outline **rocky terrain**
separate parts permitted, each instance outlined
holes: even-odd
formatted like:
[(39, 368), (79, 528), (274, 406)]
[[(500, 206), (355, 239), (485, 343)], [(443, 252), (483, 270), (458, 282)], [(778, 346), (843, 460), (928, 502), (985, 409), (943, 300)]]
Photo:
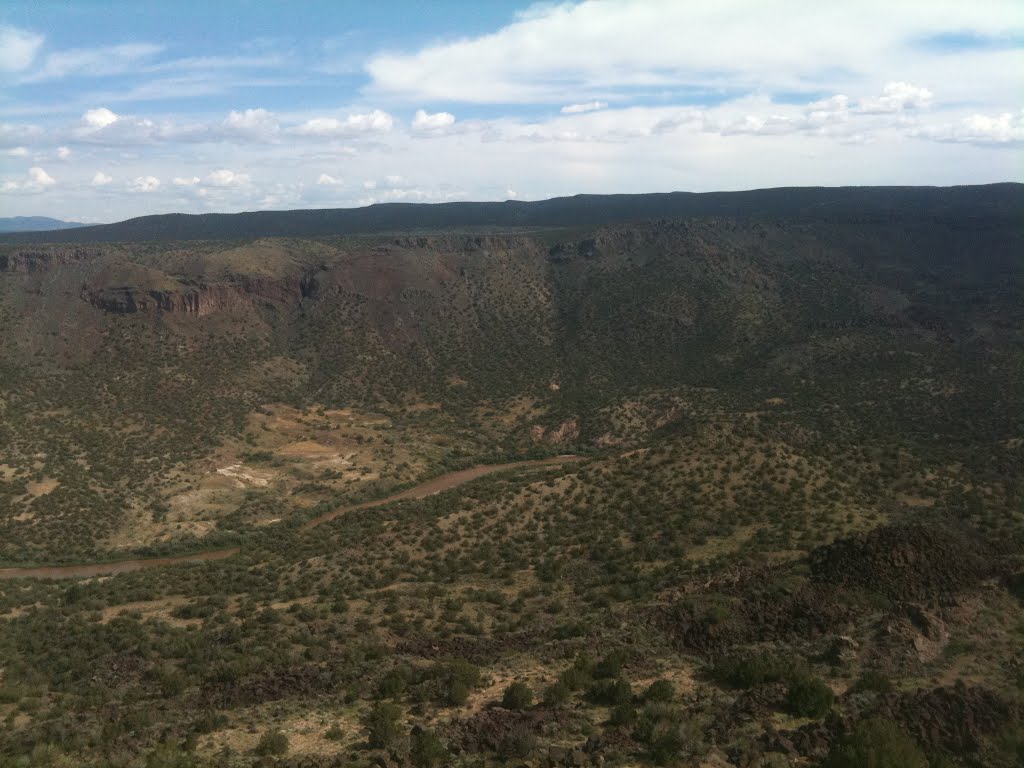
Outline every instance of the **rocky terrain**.
[[(249, 219), (201, 219), (210, 239), (178, 239), (177, 219), (132, 223), (150, 234), (115, 243), (112, 230), (78, 229), (74, 244), (6, 241), (0, 256), (0, 569), (0, 766), (737, 766), (1020, 766), (1024, 757), (1024, 229), (1016, 185), (946, 190), (776, 190), (736, 197), (576, 199), (517, 207), (439, 208), (437, 226), (419, 227), (420, 207), (387, 232), (395, 208), (353, 214), (350, 225), (304, 237), (284, 225), (338, 223), (322, 212), (273, 219), (245, 238), (231, 234)], [(159, 566), (111, 574), (97, 563), (162, 557)]]

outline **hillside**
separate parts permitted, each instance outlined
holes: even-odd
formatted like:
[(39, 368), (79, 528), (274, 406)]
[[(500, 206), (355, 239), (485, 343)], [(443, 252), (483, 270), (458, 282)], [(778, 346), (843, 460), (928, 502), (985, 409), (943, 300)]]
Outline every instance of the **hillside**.
[(42, 216), (18, 216), (14, 217), (0, 217), (0, 233), (19, 232), (35, 232), (63, 230), (84, 226), (82, 223), (64, 221)]
[[(691, 195), (582, 197), (536, 203), (465, 204), (142, 219), (61, 233), (69, 242), (0, 244), (0, 567), (0, 634), (0, 765), (191, 766), (852, 766), (870, 750), (903, 755), (903, 766), (1015, 767), (1024, 750), (1024, 186), (813, 189)], [(103, 576), (105, 561), (200, 553), (210, 558)], [(98, 568), (51, 579), (18, 568), (74, 564)]]
[[(362, 208), (255, 212), (232, 214), (170, 214), (141, 217), (114, 224), (83, 227), (60, 236), (61, 241), (71, 243), (132, 242), (280, 237), (316, 237), (332, 235), (473, 229), (496, 230), (597, 226), (609, 223), (641, 219), (721, 216), (758, 218), (767, 217), (842, 219), (943, 215), (953, 215), (966, 220), (976, 217), (1019, 217), (1024, 215), (1024, 184), (1003, 184), (943, 188), (907, 187), (780, 188), (737, 192), (638, 194), (634, 195), (583, 195), (532, 202), (508, 201), (497, 203), (460, 202), (439, 204), (378, 204)], [(53, 243), (54, 236), (41, 232), (0, 235), (0, 243)]]

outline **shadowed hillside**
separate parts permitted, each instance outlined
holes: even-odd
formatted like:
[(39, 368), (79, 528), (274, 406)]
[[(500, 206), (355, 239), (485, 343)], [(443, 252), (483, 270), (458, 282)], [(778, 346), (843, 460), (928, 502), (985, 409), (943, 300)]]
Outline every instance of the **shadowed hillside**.
[[(171, 214), (141, 217), (114, 224), (82, 227), (59, 236), (62, 242), (81, 243), (224, 239), (263, 237), (316, 237), (328, 235), (429, 230), (591, 227), (613, 222), (660, 217), (774, 217), (827, 219), (894, 218), (952, 214), (965, 220), (980, 217), (1021, 217), (1024, 213), (1024, 184), (1004, 184), (944, 188), (902, 187), (783, 188), (736, 192), (639, 194), (633, 195), (584, 195), (533, 202), (410, 204), (400, 203), (378, 204), (366, 208), (253, 212), (234, 214)], [(54, 242), (54, 235), (43, 232), (0, 234), (0, 242), (39, 243)]]

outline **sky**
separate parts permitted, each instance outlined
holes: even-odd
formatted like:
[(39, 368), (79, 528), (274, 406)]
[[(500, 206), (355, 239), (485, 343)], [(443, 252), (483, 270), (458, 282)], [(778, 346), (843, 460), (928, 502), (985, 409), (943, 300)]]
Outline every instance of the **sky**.
[(500, 0), (408, 2), (245, 0), (192, 1), (5, 0), (0, 7), (0, 216), (39, 215), (84, 222), (116, 221), (139, 215), (362, 206), (382, 202), (535, 199), (574, 194), (728, 190), (801, 185), (945, 185), (1024, 180), (1024, 2), (1013, 0), (605, 0), (533, 4)]

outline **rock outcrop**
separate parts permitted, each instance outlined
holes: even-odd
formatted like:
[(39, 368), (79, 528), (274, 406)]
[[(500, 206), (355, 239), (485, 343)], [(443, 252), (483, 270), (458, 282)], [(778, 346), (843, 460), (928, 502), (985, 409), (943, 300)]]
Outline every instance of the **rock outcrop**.
[(255, 304), (278, 307), (296, 304), (305, 298), (314, 297), (319, 287), (315, 278), (307, 275), (297, 279), (280, 280), (268, 278), (239, 277), (225, 282), (193, 285), (183, 282), (171, 286), (151, 287), (144, 285), (113, 285), (101, 278), (85, 284), (81, 291), (81, 298), (102, 311), (120, 314), (144, 314), (160, 312), (205, 316), (216, 313), (236, 310)]
[(83, 248), (61, 248), (46, 250), (22, 250), (6, 253), (0, 253), (0, 272), (27, 273), (34, 273), (43, 272), (57, 266), (75, 264), (86, 261), (91, 257), (97, 256), (99, 252), (93, 252)]

